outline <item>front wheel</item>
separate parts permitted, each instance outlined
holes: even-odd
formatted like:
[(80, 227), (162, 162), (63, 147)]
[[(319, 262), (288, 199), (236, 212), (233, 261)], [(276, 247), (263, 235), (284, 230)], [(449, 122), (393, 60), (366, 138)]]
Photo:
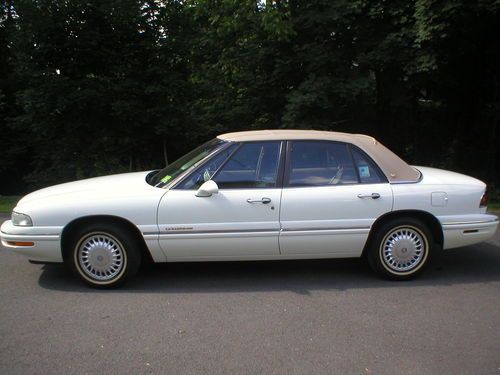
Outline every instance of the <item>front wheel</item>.
[(71, 257), (68, 257), (68, 261), (75, 274), (84, 282), (91, 287), (100, 288), (113, 288), (121, 285), (136, 273), (139, 267), (141, 258), (136, 239), (129, 233), (120, 227), (107, 224), (92, 225), (81, 228), (75, 236), (73, 241)]
[(407, 280), (416, 277), (430, 261), (434, 246), (434, 239), (432, 233), (427, 226), (419, 220), (411, 218), (399, 218), (382, 225), (375, 234), (368, 250), (368, 261), (373, 270), (385, 278), (393, 280)]

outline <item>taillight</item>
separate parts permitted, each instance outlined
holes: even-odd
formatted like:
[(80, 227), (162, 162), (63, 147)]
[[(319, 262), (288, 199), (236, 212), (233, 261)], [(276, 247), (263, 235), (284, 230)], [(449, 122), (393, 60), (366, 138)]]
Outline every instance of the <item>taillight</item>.
[(487, 207), (489, 199), (489, 195), (487, 187), (481, 198), (479, 206), (482, 207)]

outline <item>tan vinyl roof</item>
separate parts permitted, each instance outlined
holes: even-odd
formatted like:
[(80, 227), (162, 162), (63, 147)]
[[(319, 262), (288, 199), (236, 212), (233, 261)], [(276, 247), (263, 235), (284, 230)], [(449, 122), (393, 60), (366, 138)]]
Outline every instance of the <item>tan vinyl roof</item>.
[(326, 140), (350, 143), (360, 148), (368, 154), (380, 167), (390, 182), (398, 183), (405, 182), (417, 182), (420, 178), (420, 172), (409, 165), (395, 154), (372, 137), (366, 135), (335, 132), (308, 130), (284, 130), (268, 130), (248, 131), (228, 133), (220, 135), (217, 138), (228, 141), (239, 142), (273, 140)]

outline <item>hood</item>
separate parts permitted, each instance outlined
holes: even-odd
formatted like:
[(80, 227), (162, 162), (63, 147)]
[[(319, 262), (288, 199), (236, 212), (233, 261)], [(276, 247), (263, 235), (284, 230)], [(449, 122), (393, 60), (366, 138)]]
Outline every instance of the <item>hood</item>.
[(415, 168), (419, 170), (422, 174), (422, 184), (435, 185), (445, 184), (454, 185), (462, 185), (483, 187), (487, 186), (483, 182), (475, 178), (462, 174), (446, 170), (439, 169), (435, 168), (416, 166)]
[(71, 197), (78, 199), (79, 198), (99, 194), (99, 196), (108, 196), (113, 197), (127, 195), (131, 193), (142, 191), (146, 189), (157, 189), (146, 182), (146, 177), (151, 171), (138, 172), (119, 174), (93, 178), (72, 182), (57, 185), (45, 188), (31, 193), (25, 196), (18, 202), (17, 206), (21, 206), (30, 203), (36, 203), (36, 201), (44, 200), (65, 199)]

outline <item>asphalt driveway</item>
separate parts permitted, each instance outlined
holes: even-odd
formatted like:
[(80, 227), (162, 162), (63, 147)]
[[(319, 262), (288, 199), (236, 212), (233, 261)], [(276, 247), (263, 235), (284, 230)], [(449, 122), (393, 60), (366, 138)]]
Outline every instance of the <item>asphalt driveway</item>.
[(0, 374), (345, 374), (500, 374), (500, 232), (490, 242), (446, 252), (417, 280), (410, 282), (392, 282), (380, 280), (359, 260), (206, 263), (153, 265), (143, 269), (138, 277), (123, 289), (112, 291), (97, 291), (84, 287), (61, 265), (30, 265), (24, 258), (0, 251)]

